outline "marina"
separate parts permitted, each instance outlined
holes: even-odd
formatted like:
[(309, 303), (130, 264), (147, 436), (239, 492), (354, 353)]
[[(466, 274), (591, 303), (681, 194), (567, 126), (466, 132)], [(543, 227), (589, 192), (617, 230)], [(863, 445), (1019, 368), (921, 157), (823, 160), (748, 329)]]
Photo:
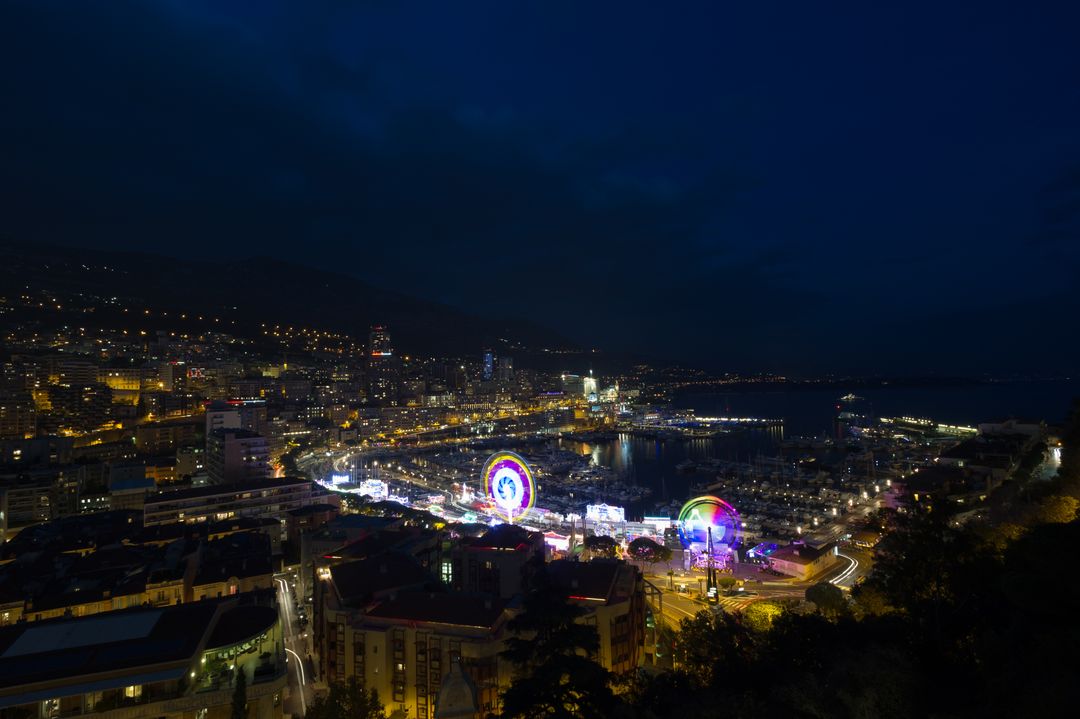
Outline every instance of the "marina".
[[(863, 518), (881, 508), (894, 480), (929, 462), (956, 437), (938, 432), (938, 423), (898, 423), (889, 419), (857, 425), (838, 413), (833, 436), (784, 437), (780, 420), (735, 420), (698, 418), (686, 411), (652, 412), (647, 421), (629, 424), (625, 429), (542, 433), (527, 438), (489, 437), (444, 448), (404, 448), (352, 455), (347, 464), (352, 476), (362, 481), (381, 471), (383, 478), (415, 486), (397, 492), (414, 506), (424, 506), (449, 519), (481, 520), (489, 510), (478, 481), (485, 462), (495, 447), (518, 452), (534, 473), (539, 500), (526, 521), (565, 532), (585, 516), (590, 505), (617, 507), (629, 523), (639, 523), (647, 516), (673, 520), (689, 496), (720, 495), (739, 509), (745, 542), (802, 540), (825, 543), (844, 535), (849, 520)], [(611, 526), (605, 531), (623, 535), (627, 527)]]
[[(493, 521), (479, 479), (486, 458), (501, 448), (518, 453), (534, 472), (538, 499), (522, 522), (565, 535), (584, 525), (592, 507), (611, 507), (624, 522), (590, 522), (590, 531), (628, 538), (642, 532), (658, 537), (662, 532), (641, 523), (645, 520), (671, 524), (688, 498), (709, 494), (722, 497), (738, 509), (744, 542), (789, 542), (797, 539), (820, 545), (846, 536), (850, 521), (857, 523), (892, 503), (893, 483), (926, 466), (963, 439), (975, 436), (977, 415), (938, 421), (917, 410), (891, 416), (875, 416), (873, 406), (889, 406), (877, 396), (812, 390), (788, 394), (803, 404), (790, 420), (786, 415), (734, 417), (737, 404), (730, 396), (711, 403), (695, 398), (704, 411), (677, 407), (636, 407), (612, 426), (542, 428), (529, 432), (460, 435), (452, 442), (377, 448), (351, 453), (340, 467), (359, 480), (378, 475), (389, 481), (393, 493), (413, 507), (422, 508), (453, 521)], [(770, 403), (776, 411), (776, 393), (760, 393), (755, 404)]]

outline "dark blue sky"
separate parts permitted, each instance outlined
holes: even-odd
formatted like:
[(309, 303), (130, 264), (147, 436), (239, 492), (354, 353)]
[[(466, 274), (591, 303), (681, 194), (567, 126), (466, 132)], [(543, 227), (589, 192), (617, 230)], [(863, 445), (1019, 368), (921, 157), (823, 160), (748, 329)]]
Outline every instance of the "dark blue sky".
[(207, 1), (67, 3), (9, 0), (0, 8), (0, 40), (4, 57), (0, 233), (15, 239), (213, 257), (264, 254), (354, 273), (363, 279), (472, 310), (536, 319), (587, 345), (673, 357), (716, 368), (880, 372), (1075, 371), (1080, 365), (1078, 278), (1080, 270), (1080, 4), (1065, 2), (609, 2)]

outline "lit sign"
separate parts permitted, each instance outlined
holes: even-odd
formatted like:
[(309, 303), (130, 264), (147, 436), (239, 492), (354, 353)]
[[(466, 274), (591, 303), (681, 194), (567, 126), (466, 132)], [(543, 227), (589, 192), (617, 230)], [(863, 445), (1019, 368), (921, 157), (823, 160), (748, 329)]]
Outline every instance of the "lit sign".
[(600, 504), (598, 505), (587, 505), (586, 510), (586, 519), (598, 522), (625, 522), (625, 508)]
[(492, 501), (501, 515), (510, 523), (520, 518), (535, 505), (536, 489), (531, 471), (524, 459), (515, 453), (503, 451), (493, 454), (485, 463), (482, 474), (485, 496)]
[(643, 519), (643, 524), (652, 526), (656, 531), (661, 532), (670, 527), (672, 523), (670, 517), (645, 516)]
[(331, 478), (331, 483), (335, 486), (348, 483), (350, 482), (350, 476), (347, 474), (332, 474), (330, 480)]
[(389, 487), (386, 481), (370, 479), (360, 483), (358, 493), (378, 500), (386, 500), (389, 496)]

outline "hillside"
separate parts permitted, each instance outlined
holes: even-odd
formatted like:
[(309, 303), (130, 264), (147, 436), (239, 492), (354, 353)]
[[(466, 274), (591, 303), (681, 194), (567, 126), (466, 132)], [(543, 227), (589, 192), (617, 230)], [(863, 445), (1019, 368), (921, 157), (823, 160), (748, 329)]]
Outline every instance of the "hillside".
[[(364, 341), (371, 324), (388, 324), (396, 345), (405, 351), (444, 355), (478, 354), (485, 346), (525, 352), (551, 348), (573, 348), (571, 343), (547, 328), (507, 318), (478, 317), (439, 303), (422, 300), (405, 293), (376, 287), (346, 274), (316, 270), (298, 263), (260, 257), (234, 261), (216, 261), (206, 257), (180, 259), (142, 253), (85, 250), (58, 246), (31, 246), (1, 242), (4, 261), (0, 266), (0, 293), (8, 297), (45, 292), (92, 301), (115, 298), (124, 306), (147, 307), (159, 312), (216, 315), (225, 321), (229, 332), (243, 336), (257, 336), (263, 323), (304, 326), (348, 334)], [(407, 277), (384, 283), (407, 286)]]

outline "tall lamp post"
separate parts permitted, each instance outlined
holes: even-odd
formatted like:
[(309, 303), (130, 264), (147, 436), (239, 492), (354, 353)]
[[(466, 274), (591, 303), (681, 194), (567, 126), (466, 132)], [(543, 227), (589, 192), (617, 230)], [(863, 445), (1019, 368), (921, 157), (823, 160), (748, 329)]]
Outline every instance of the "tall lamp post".
[(713, 548), (713, 541), (711, 532), (712, 526), (707, 524), (707, 575), (706, 579), (707, 597), (707, 602), (714, 603), (718, 602), (717, 591), (716, 570), (714, 565)]

